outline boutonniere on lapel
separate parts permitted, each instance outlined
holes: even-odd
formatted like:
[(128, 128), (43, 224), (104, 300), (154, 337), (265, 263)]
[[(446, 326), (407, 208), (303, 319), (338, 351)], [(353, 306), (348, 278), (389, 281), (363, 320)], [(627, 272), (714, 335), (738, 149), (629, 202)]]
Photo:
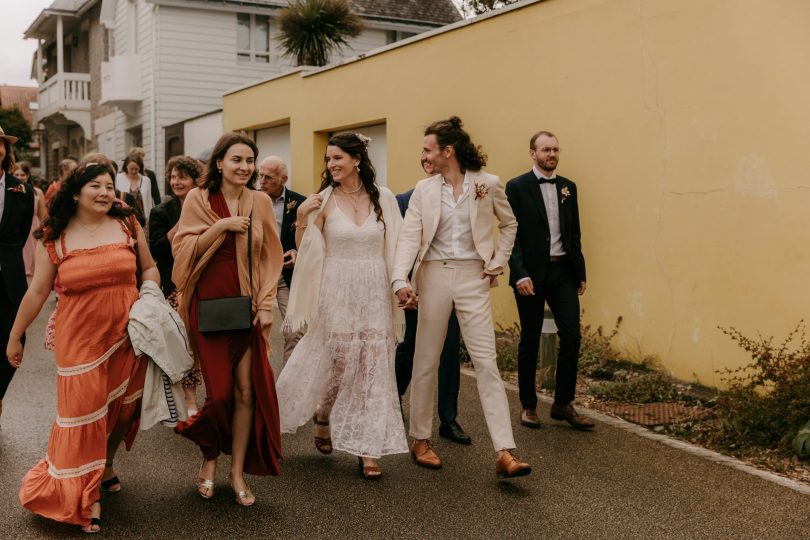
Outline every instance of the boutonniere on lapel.
[(21, 183), (17, 185), (6, 189), (8, 192), (25, 194), (26, 192), (26, 185), (25, 183)]
[(297, 200), (292, 199), (287, 203), (286, 207), (286, 211), (289, 212), (296, 208), (298, 204)]
[(560, 192), (562, 196), (561, 200), (561, 204), (563, 204), (571, 195), (568, 186), (564, 186), (561, 190)]
[(489, 189), (485, 184), (475, 183), (475, 200), (477, 201), (486, 197), (489, 193)]

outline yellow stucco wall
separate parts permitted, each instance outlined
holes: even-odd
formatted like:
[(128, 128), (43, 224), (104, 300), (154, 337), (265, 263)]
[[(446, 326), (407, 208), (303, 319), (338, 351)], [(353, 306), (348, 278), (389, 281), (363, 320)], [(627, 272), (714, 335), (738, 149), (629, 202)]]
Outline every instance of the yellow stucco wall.
[[(717, 370), (747, 364), (748, 358), (717, 330), (717, 326), (734, 326), (747, 333), (782, 336), (809, 312), (810, 288), (807, 284), (810, 193), (810, 2), (799, 0), (550, 0), (533, 3), (351, 63), (304, 77), (297, 73), (225, 95), (224, 120), (226, 129), (254, 129), (290, 119), (294, 171), (310, 171), (316, 187), (327, 131), (386, 120), (389, 186), (396, 192), (407, 190), (422, 176), (418, 161), (423, 128), (431, 121), (457, 113), (490, 156), (488, 170), (506, 180), (528, 170), (527, 142), (531, 133), (544, 128), (558, 133), (563, 151), (558, 171), (578, 183), (589, 287), (583, 302), (586, 321), (611, 327), (618, 315), (625, 317), (618, 343), (630, 352), (653, 353), (678, 377), (720, 386)], [(505, 325), (517, 319), (511, 291), (503, 284), (495, 294), (495, 317)], [(295, 185), (302, 186), (302, 173), (296, 173)]]

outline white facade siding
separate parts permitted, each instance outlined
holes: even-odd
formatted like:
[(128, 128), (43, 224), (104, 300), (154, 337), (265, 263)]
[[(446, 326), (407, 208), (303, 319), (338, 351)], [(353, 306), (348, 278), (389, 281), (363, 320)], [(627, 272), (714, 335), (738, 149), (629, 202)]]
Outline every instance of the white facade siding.
[[(287, 186), (291, 189), (295, 190), (295, 176), (292, 169), (290, 128), (289, 124), (255, 131), (255, 141), (259, 150), (259, 162), (268, 156), (273, 155), (281, 157), (287, 165), (288, 169), (288, 179)], [(305, 184), (302, 180), (298, 184)]]
[(198, 157), (203, 151), (212, 149), (216, 141), (221, 135), (223, 131), (223, 113), (220, 111), (184, 123), (184, 153), (193, 157)]
[[(115, 0), (114, 55), (136, 53), (140, 59), (142, 100), (123, 111), (116, 112), (115, 137), (105, 139), (105, 148), (114, 148), (113, 158), (120, 162), (129, 147), (127, 130), (141, 125), (142, 145), (146, 152), (146, 165), (162, 177), (165, 160), (165, 127), (222, 107), (222, 95), (232, 88), (281, 74), (293, 67), (294, 59), (284, 58), (278, 39), (280, 31), (277, 20), (270, 18), (270, 63), (239, 62), (237, 58), (237, 12), (212, 9), (196, 4), (185, 7), (152, 4), (144, 0)], [(330, 59), (335, 62), (387, 45), (385, 29), (367, 27), (359, 37), (353, 38), (345, 49)], [(196, 155), (199, 149), (211, 147), (221, 131), (221, 120), (218, 131), (209, 124), (185, 136), (186, 154)], [(286, 145), (278, 146), (285, 137), (276, 128), (267, 131), (263, 138), (273, 136), (271, 147), (281, 148), (276, 154), (289, 152), (289, 126), (287, 126)], [(217, 131), (210, 141), (201, 141), (197, 135), (207, 137)], [(381, 183), (385, 183), (385, 166), (381, 170)], [(381, 139), (385, 139), (385, 129), (382, 125)], [(375, 162), (384, 160), (384, 153)]]

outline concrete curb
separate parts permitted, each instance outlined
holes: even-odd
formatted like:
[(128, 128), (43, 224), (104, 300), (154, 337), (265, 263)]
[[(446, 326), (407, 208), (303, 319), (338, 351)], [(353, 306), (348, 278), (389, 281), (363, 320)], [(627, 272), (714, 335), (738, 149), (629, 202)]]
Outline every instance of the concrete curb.
[[(810, 486), (805, 484), (749, 465), (739, 460), (705, 448), (661, 434), (656, 433), (636, 424), (583, 407), (579, 407), (576, 412), (592, 419), (632, 433), (638, 436), (655, 441), (668, 446), (688, 453), (735, 469), (752, 475), (793, 490), (806, 495), (810, 495)], [(549, 404), (553, 404), (553, 399), (538, 393), (538, 400)], [(508, 390), (518, 393), (518, 388), (514, 384), (504, 381), (504, 385)], [(462, 374), (475, 378), (474, 370), (467, 368), (461, 368)]]

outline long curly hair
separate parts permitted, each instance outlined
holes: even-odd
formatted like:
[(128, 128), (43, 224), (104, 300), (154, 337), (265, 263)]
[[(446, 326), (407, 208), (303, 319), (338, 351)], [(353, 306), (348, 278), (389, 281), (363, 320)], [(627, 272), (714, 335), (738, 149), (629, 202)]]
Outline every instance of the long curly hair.
[[(254, 160), (258, 158), (259, 151), (254, 141), (243, 132), (230, 132), (222, 135), (217, 141), (207, 162), (204, 174), (197, 181), (197, 186), (203, 189), (208, 189), (211, 193), (215, 193), (219, 191), (221, 187), (223, 179), (221, 170), (217, 168), (217, 160), (224, 160), (226, 153), (231, 146), (238, 144), (244, 144), (251, 148), (254, 154)], [(245, 187), (254, 190), (257, 177), (257, 171), (254, 165), (254, 170)]]
[[(376, 173), (368, 154), (368, 138), (356, 132), (342, 132), (332, 136), (328, 142), (328, 146), (336, 146), (351, 156), (360, 160), (358, 165), (359, 169), (358, 173), (362, 184), (370, 199), (378, 221), (384, 224), (380, 202), (380, 190), (376, 183)], [(333, 180), (332, 176), (326, 165), (325, 157), (325, 165), (322, 175), (322, 183), (317, 191), (321, 191), (330, 186), (335, 187), (339, 184)]]
[[(58, 239), (76, 213), (77, 205), (73, 197), (78, 196), (84, 186), (95, 178), (106, 174), (113, 178), (112, 170), (108, 164), (98, 163), (87, 163), (74, 170), (62, 185), (51, 201), (48, 210), (49, 215), (40, 228), (34, 232), (34, 238), (48, 241)], [(133, 213), (132, 209), (123, 205), (121, 200), (115, 199), (107, 215), (124, 220)]]
[(475, 145), (471, 140), (470, 136), (463, 128), (462, 120), (457, 116), (453, 116), (448, 119), (434, 122), (425, 129), (424, 136), (435, 135), (440, 148), (453, 147), (462, 172), (471, 171), (478, 171), (487, 165), (487, 157), (480, 145)]

